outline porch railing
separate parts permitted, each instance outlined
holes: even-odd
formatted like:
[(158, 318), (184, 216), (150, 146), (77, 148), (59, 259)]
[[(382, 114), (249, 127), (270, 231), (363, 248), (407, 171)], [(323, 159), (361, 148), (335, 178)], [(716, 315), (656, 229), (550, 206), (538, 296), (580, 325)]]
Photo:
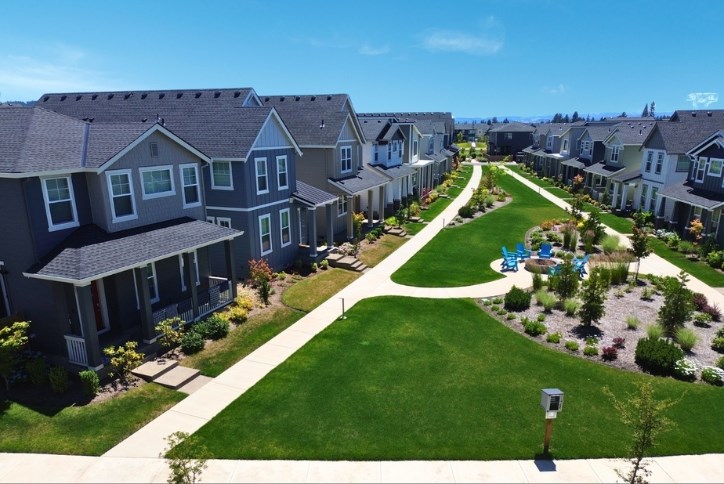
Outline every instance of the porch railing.
[(88, 361), (85, 340), (82, 336), (70, 335), (64, 335), (66, 342), (68, 354), (69, 362), (74, 364), (88, 367)]
[(194, 321), (232, 302), (232, 297), (231, 284), (227, 279), (212, 277), (209, 280), (209, 289), (198, 293), (198, 314), (194, 315), (193, 307), (191, 298), (186, 299), (169, 305), (153, 312), (153, 323), (155, 325), (166, 319), (170, 318), (179, 317), (186, 324)]

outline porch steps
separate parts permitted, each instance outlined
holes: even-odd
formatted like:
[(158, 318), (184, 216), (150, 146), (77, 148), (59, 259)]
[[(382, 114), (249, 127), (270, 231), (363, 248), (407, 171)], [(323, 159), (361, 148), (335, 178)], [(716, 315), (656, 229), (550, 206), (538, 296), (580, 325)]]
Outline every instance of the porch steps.
[(178, 361), (169, 359), (159, 358), (147, 362), (132, 370), (132, 374), (147, 381), (153, 381), (174, 368), (178, 366)]
[(156, 378), (153, 381), (158, 384), (175, 390), (180, 388), (196, 378), (199, 375), (200, 371), (196, 369), (179, 366), (175, 366), (175, 367)]
[(352, 256), (343, 256), (340, 254), (330, 254), (327, 259), (329, 262), (330, 266), (335, 267), (361, 272), (367, 269), (367, 266), (356, 258)]
[(387, 228), (386, 233), (400, 237), (406, 237), (407, 235), (406, 231), (403, 228), (399, 227), (392, 227), (388, 229)]

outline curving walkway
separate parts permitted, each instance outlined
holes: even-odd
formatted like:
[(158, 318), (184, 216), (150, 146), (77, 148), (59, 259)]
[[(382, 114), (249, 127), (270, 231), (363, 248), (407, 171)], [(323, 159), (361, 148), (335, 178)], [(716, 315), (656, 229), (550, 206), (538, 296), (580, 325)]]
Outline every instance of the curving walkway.
[[(466, 287), (446, 288), (417, 288), (393, 283), (389, 277), (438, 233), (443, 227), (443, 220), (451, 220), (469, 199), (483, 174), (479, 164), (474, 164), (473, 175), (466, 188), (438, 217), (389, 257), (284, 331), (100, 457), (48, 455), (44, 454), (0, 454), (0, 482), (166, 482), (168, 468), (159, 456), (166, 446), (165, 437), (176, 431), (193, 433), (339, 317), (342, 312), (342, 303), (348, 309), (362, 299), (384, 295), (436, 298), (486, 297), (505, 294), (513, 285), (528, 287), (532, 277), (523, 269), (495, 281)], [(386, 462), (254, 461), (212, 460), (202, 478), (207, 482), (521, 482), (615, 482), (617, 468), (628, 468), (623, 461), (609, 459), (559, 461), (410, 461)], [(662, 457), (652, 459), (650, 480), (656, 482), (719, 482), (724, 474), (724, 458), (720, 455)], [(661, 258), (642, 261), (641, 273), (678, 274), (678, 269)], [(724, 296), (692, 278), (690, 286), (724, 307)], [(542, 189), (540, 194), (564, 208), (568, 204)], [(510, 174), (537, 191), (536, 186), (516, 174)]]

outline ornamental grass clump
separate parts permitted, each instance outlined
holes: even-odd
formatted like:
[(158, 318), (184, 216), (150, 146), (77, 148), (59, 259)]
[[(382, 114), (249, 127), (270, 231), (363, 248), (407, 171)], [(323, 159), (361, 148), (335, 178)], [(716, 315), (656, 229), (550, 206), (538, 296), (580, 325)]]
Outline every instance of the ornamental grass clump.
[(636, 330), (639, 326), (641, 323), (640, 319), (635, 316), (631, 315), (626, 317), (626, 321), (627, 329), (632, 330)]
[(691, 352), (691, 351), (698, 341), (698, 336), (692, 329), (688, 328), (681, 328), (677, 330), (675, 335), (675, 339), (683, 351), (687, 352)]
[(550, 313), (557, 303), (557, 299), (555, 295), (546, 290), (542, 289), (535, 293), (535, 296), (537, 304), (542, 306), (546, 312)]

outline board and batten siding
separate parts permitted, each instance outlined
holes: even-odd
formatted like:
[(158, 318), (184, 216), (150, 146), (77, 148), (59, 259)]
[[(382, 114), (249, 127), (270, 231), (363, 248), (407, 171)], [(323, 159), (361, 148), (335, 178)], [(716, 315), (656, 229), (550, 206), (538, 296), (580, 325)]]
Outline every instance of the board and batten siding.
[[(705, 172), (703, 182), (698, 184), (695, 180), (696, 175), (693, 171), (696, 164), (692, 163), (691, 173), (690, 178), (695, 186), (707, 191), (719, 193), (724, 193), (724, 188), (722, 185), (722, 181), (724, 178), (724, 173), (718, 176), (713, 176), (708, 174), (708, 168)], [(714, 145), (702, 151), (698, 156), (698, 158), (712, 158), (721, 160), (724, 159), (724, 149)]]

